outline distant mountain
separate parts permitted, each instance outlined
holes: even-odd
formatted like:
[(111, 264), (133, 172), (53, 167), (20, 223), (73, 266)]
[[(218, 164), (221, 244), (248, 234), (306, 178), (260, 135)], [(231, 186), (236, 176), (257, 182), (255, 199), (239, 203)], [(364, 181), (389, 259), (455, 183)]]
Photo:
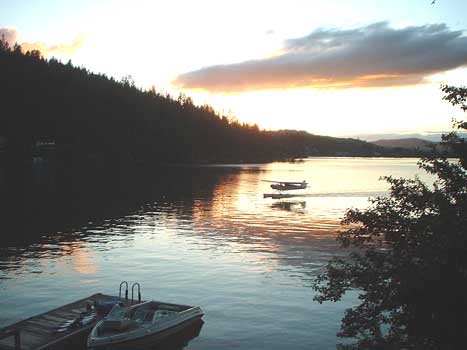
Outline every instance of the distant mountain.
[(418, 138), (401, 138), (397, 139), (384, 139), (370, 142), (379, 146), (389, 148), (395, 148), (416, 149), (423, 150), (423, 151), (431, 149), (432, 146), (437, 144), (437, 143)]
[[(420, 139), (433, 142), (439, 142), (442, 140), (442, 136), (448, 134), (453, 130), (447, 130), (443, 131), (432, 131), (421, 133), (408, 133), (404, 132), (396, 133), (398, 132), (388, 133), (369, 133), (351, 134), (346, 137), (363, 140), (368, 142), (372, 142), (382, 140), (405, 139), (412, 139), (410, 138)], [(459, 136), (465, 138), (467, 137), (467, 132), (462, 132), (456, 131)]]

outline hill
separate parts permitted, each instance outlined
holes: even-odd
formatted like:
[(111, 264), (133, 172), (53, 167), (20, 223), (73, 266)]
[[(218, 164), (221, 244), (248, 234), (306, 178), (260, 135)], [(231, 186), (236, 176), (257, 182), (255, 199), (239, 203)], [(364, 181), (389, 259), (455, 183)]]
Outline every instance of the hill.
[(190, 162), (264, 162), (311, 156), (374, 156), (415, 155), (413, 151), (401, 150), (396, 151), (363, 141), (314, 135), (301, 131), (272, 131), (260, 130), (257, 125), (242, 124), (235, 119), (218, 114), (208, 105), (196, 106), (190, 98), (182, 95), (175, 98), (152, 89), (142, 90), (137, 88), (130, 77), (117, 81), (113, 78), (100, 74), (95, 74), (82, 67), (75, 67), (70, 62), (64, 64), (54, 59), (45, 60), (39, 51), (24, 51), (17, 45), (11, 49), (5, 41), (0, 41), (0, 95), (2, 99), (0, 118), (0, 135), (10, 164), (26, 160), (38, 155), (52, 154), (58, 165), (69, 168), (92, 164), (96, 168), (118, 167), (132, 165)]
[(437, 143), (418, 138), (401, 138), (399, 139), (386, 139), (370, 142), (376, 145), (383, 147), (394, 148), (417, 149), (425, 151), (430, 150)]

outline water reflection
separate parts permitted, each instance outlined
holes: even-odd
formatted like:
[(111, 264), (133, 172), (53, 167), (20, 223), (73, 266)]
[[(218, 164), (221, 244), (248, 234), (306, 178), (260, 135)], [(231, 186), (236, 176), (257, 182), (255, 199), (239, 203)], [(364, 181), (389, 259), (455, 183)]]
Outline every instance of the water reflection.
[(180, 350), (188, 346), (189, 342), (199, 336), (204, 323), (201, 319), (193, 324), (179, 332), (170, 336), (162, 341), (154, 344), (147, 344), (143, 346), (133, 347), (119, 347), (119, 349), (124, 350)]
[[(52, 182), (29, 183), (26, 177), (7, 188), (7, 193), (0, 201), (2, 208), (9, 211), (8, 227), (9, 239), (4, 240), (0, 249), (0, 288), (4, 293), (5, 308), (0, 316), (0, 326), (96, 292), (116, 293), (113, 287), (122, 279), (142, 282), (144, 298), (200, 305), (206, 313), (202, 335), (190, 342), (190, 347), (201, 349), (240, 348), (259, 349), (306, 348), (333, 349), (342, 311), (348, 304), (320, 306), (312, 302), (311, 282), (331, 256), (340, 253), (335, 239), (340, 219), (347, 208), (367, 206), (367, 197), (386, 194), (387, 186), (378, 176), (392, 174), (408, 177), (417, 172), (415, 160), (372, 160), (358, 159), (313, 159), (294, 164), (284, 163), (242, 166), (162, 167), (137, 177), (125, 169), (113, 176), (96, 177), (84, 170), (75, 176), (55, 173)], [(262, 180), (272, 178), (290, 181), (306, 179), (311, 185), (305, 196), (279, 201), (262, 197), (270, 188)], [(41, 168), (42, 180), (46, 170)]]
[(177, 334), (171, 337), (162, 343), (150, 348), (150, 350), (160, 350), (164, 349), (171, 350), (177, 350), (182, 349), (186, 347), (190, 341), (199, 336), (204, 323), (201, 319), (192, 326)]
[(306, 201), (287, 201), (281, 200), (271, 204), (271, 207), (279, 209), (288, 211), (292, 211), (298, 213), (304, 214), (305, 212), (306, 205)]
[[(21, 269), (23, 259), (74, 256), (73, 263), (77, 272), (92, 274), (96, 272), (94, 259), (86, 249), (87, 244), (97, 243), (100, 251), (120, 247), (132, 247), (134, 235), (149, 234), (163, 236), (170, 234), (202, 238), (204, 247), (217, 247), (227, 244), (232, 251), (253, 253), (258, 252), (275, 254), (274, 261), (287, 265), (308, 266), (311, 260), (316, 267), (336, 252), (335, 234), (339, 227), (339, 221), (346, 209), (353, 206), (366, 206), (368, 196), (385, 194), (385, 184), (377, 181), (378, 177), (371, 166), (363, 175), (360, 168), (370, 162), (366, 159), (318, 159), (294, 164), (282, 163), (243, 166), (167, 167), (159, 168), (148, 176), (136, 179), (127, 174), (120, 174), (118, 182), (108, 181), (104, 186), (100, 179), (76, 178), (63, 190), (64, 179), (58, 180), (51, 190), (50, 181), (44, 181), (45, 165), (40, 163), (40, 183), (45, 184), (48, 191), (45, 196), (43, 187), (24, 186), (40, 198), (27, 203), (29, 196), (25, 196), (21, 216), (29, 215), (27, 222), (20, 220), (14, 212), (10, 217), (14, 220), (10, 229), (13, 237), (17, 239), (17, 231), (27, 232), (27, 239), (23, 245), (7, 246), (0, 250), (0, 270)], [(261, 181), (274, 176), (290, 182), (305, 177), (311, 184), (310, 193), (298, 194), (301, 200), (275, 200), (262, 198), (262, 194), (268, 190), (268, 184)], [(397, 160), (397, 166), (415, 171), (414, 161)], [(394, 160), (384, 160), (383, 164), (393, 173), (400, 169), (393, 170)], [(375, 167), (384, 174), (384, 167), (376, 161)], [(126, 188), (117, 187), (123, 179), (127, 179)], [(41, 206), (38, 216), (30, 213)]]

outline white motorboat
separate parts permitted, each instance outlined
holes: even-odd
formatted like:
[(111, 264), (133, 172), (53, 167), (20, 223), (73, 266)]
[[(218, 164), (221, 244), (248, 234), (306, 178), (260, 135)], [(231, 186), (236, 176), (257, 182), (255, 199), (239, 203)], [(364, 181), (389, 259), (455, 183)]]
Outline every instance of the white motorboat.
[[(139, 291), (139, 284), (135, 283), (132, 288), (132, 297), (130, 301), (128, 298), (128, 283), (124, 281), (120, 284), (119, 297), (119, 302), (114, 304), (106, 316), (95, 325), (88, 337), (87, 344), (88, 349), (100, 350), (107, 349), (118, 349), (120, 348), (133, 349), (155, 344), (174, 334), (182, 331), (194, 324), (199, 323), (203, 315), (203, 312), (200, 307), (159, 302), (155, 301), (141, 301), (141, 295)], [(134, 287), (138, 287), (138, 301), (133, 299), (133, 291)], [(126, 284), (125, 299), (121, 297), (121, 287)]]
[(171, 304), (152, 301), (147, 301), (135, 305), (127, 306), (122, 303), (114, 305), (109, 314), (95, 325), (88, 338), (87, 345), (89, 349), (102, 349), (133, 348), (155, 343), (162, 340), (171, 335), (178, 332), (200, 320), (203, 315), (202, 308), (183, 305)]

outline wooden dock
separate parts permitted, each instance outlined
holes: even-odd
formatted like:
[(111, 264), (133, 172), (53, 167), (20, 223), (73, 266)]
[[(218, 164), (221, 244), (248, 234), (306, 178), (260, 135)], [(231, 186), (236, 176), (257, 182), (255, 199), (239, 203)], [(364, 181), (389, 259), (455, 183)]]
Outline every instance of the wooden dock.
[(61, 349), (70, 344), (76, 344), (81, 343), (85, 346), (87, 336), (94, 326), (103, 316), (98, 314), (92, 321), (86, 324), (77, 324), (67, 327), (63, 327), (73, 320), (77, 320), (85, 311), (89, 309), (89, 305), (99, 302), (109, 302), (117, 300), (128, 301), (127, 299), (97, 293), (88, 297), (57, 308), (33, 317), (28, 318), (0, 330), (0, 350), (42, 350)]

